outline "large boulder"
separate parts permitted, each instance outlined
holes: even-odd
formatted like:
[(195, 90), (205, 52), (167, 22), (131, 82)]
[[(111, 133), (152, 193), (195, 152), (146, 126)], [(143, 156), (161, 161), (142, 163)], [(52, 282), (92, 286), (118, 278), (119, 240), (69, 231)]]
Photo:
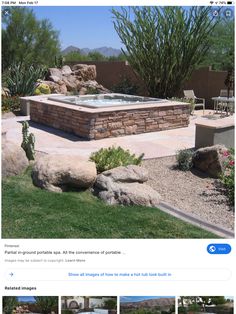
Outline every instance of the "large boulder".
[(81, 77), (82, 80), (85, 81), (91, 80), (95, 80), (97, 75), (96, 72), (96, 67), (95, 65), (77, 64), (73, 66), (72, 69), (75, 75)]
[(46, 79), (48, 80), (42, 82), (45, 83), (49, 86), (52, 93), (58, 93), (65, 94), (68, 92), (75, 92), (79, 94), (79, 95), (83, 95), (96, 92), (97, 93), (109, 93), (110, 91), (95, 81), (96, 77), (96, 65), (79, 64), (75, 64), (71, 69), (68, 65), (64, 65), (61, 69), (57, 68), (49, 68)]
[(68, 65), (64, 65), (61, 70), (62, 75), (67, 76), (72, 74), (72, 70), (71, 69)]
[(29, 165), (29, 163), (24, 150), (18, 145), (10, 141), (2, 139), (2, 176), (5, 177), (17, 175), (22, 173)]
[(147, 181), (148, 181), (148, 171), (144, 168), (139, 166), (133, 165), (129, 165), (127, 166), (122, 166), (114, 168), (110, 170), (108, 170), (102, 173), (102, 177), (103, 176), (110, 178), (113, 182), (115, 182), (131, 183), (134, 182), (143, 183)]
[(50, 191), (57, 192), (62, 192), (66, 190), (71, 187), (81, 189), (88, 188), (93, 185), (96, 178), (97, 173), (95, 163), (93, 162), (81, 160), (77, 156), (59, 155), (46, 155), (36, 161), (32, 171), (32, 179), (34, 184), (39, 187)]
[(148, 180), (148, 174), (146, 170), (141, 167), (132, 165), (125, 167), (118, 167), (104, 172), (98, 176), (94, 185), (94, 190), (97, 195), (103, 200), (107, 203), (113, 205), (117, 204), (126, 205), (137, 205), (151, 207), (157, 207), (160, 202), (160, 195), (153, 188), (143, 183)]
[(54, 78), (54, 80), (59, 80), (57, 79), (61, 80), (62, 78), (62, 71), (60, 69), (56, 68), (49, 68), (48, 70), (47, 77)]
[(81, 81), (80, 84), (82, 88), (86, 88), (88, 92), (90, 89), (95, 90), (99, 93), (109, 93), (109, 90), (104, 87), (100, 84), (99, 85), (96, 81), (92, 80), (87, 80), (89, 81)]
[(67, 92), (67, 88), (65, 83), (61, 80), (59, 80), (58, 83), (56, 83), (52, 81), (42, 81), (42, 83), (46, 84), (50, 87), (51, 93), (53, 93), (66, 94)]
[(193, 164), (195, 168), (206, 173), (211, 176), (215, 178), (217, 178), (221, 175), (224, 170), (224, 164), (225, 158), (224, 153), (227, 152), (227, 148), (225, 146), (221, 145), (213, 145), (215, 146), (206, 147), (198, 149), (195, 153), (193, 157)]

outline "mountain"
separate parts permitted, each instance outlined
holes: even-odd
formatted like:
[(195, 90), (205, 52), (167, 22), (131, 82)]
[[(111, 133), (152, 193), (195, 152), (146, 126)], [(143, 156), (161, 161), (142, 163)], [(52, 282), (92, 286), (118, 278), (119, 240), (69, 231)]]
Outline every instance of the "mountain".
[(141, 301), (135, 302), (123, 302), (122, 301), (121, 306), (123, 309), (128, 308), (151, 308), (156, 306), (163, 307), (167, 307), (171, 306), (175, 304), (175, 298), (159, 298), (155, 299), (149, 299)]
[(61, 51), (62, 55), (65, 55), (71, 52), (76, 51), (80, 52), (82, 55), (86, 55), (91, 52), (98, 52), (105, 56), (105, 57), (118, 56), (121, 52), (121, 50), (110, 47), (101, 47), (92, 49), (86, 48), (81, 48), (81, 49), (77, 47), (73, 46), (68, 46), (68, 47)]
[(61, 55), (65, 55), (71, 52), (76, 52), (74, 51), (78, 52), (81, 50), (77, 47), (70, 45), (72, 46), (69, 46), (60, 52), (63, 54)]

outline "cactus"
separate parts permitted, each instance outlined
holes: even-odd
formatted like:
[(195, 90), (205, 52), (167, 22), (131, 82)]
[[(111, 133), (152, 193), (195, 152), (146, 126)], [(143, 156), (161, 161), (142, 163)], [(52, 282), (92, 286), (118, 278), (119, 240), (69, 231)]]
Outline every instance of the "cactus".
[(29, 125), (27, 121), (24, 121), (22, 124), (22, 130), (23, 140), (21, 146), (24, 150), (29, 161), (30, 160), (34, 160), (35, 158), (35, 137), (33, 133), (30, 133), (29, 135)]
[(211, 47), (210, 36), (214, 28), (219, 21), (212, 16), (210, 7), (193, 6), (186, 10), (185, 8), (174, 6), (150, 6), (136, 7), (129, 8), (123, 7), (118, 10), (112, 9), (114, 27), (125, 48), (122, 51), (133, 70), (138, 74), (143, 81), (149, 93), (149, 96), (163, 98), (172, 97), (180, 91), (184, 83), (191, 75), (193, 71), (201, 62), (207, 52)]

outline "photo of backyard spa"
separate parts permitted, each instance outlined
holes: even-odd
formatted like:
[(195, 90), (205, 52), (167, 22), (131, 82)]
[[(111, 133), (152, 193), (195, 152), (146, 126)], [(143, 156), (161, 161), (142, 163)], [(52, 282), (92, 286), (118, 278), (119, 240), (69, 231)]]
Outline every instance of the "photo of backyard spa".
[(2, 7), (2, 88), (1, 92), (2, 108), (2, 238), (233, 238), (235, 221), (234, 209), (234, 10), (230, 7), (126, 7), (22, 7)]

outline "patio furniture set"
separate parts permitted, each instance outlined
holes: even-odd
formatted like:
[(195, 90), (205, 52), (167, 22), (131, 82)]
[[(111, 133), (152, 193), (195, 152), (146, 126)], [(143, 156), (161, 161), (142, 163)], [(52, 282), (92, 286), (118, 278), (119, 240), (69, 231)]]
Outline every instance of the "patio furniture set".
[[(226, 115), (231, 114), (234, 112), (234, 99), (233, 90), (229, 90), (229, 95), (227, 90), (221, 90), (220, 92), (220, 96), (216, 97), (211, 97), (214, 102), (214, 113), (218, 113), (223, 114), (225, 111)], [(193, 99), (194, 101), (194, 109), (198, 107), (202, 107), (203, 109), (203, 114), (204, 116), (205, 106), (205, 99), (196, 97), (193, 90), (184, 90), (184, 98), (189, 99)]]

